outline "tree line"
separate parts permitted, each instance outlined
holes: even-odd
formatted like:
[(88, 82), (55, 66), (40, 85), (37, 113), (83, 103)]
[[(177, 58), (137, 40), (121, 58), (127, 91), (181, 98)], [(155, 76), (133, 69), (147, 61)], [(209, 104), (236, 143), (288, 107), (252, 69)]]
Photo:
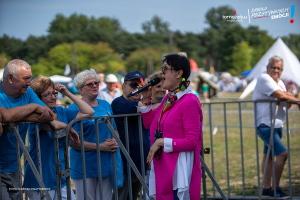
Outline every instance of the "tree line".
[[(214, 8), (208, 10), (205, 16), (209, 28), (205, 29), (202, 33), (171, 31), (169, 23), (162, 20), (159, 16), (155, 16), (142, 24), (143, 33), (130, 33), (124, 30), (117, 19), (105, 17), (96, 18), (83, 15), (79, 15), (75, 13), (68, 17), (61, 14), (57, 14), (50, 24), (48, 30), (48, 35), (39, 37), (30, 35), (25, 41), (11, 37), (5, 34), (0, 38), (0, 57), (8, 59), (1, 64), (5, 65), (10, 59), (18, 58), (26, 61), (33, 67), (32, 71), (34, 76), (41, 74), (49, 76), (56, 74), (63, 75), (66, 64), (77, 65), (80, 71), (86, 69), (93, 68), (98, 71), (109, 72), (113, 72), (137, 70), (147, 74), (147, 67), (152, 66), (153, 70), (159, 70), (163, 53), (176, 52), (186, 52), (189, 58), (194, 59), (200, 67), (208, 69), (212, 66), (218, 71), (226, 71), (230, 72), (234, 75), (238, 75), (243, 71), (251, 69), (271, 46), (277, 38), (272, 38), (265, 30), (261, 30), (256, 26), (250, 26), (244, 29), (238, 22), (228, 22), (222, 19), (222, 16), (232, 15), (233, 8), (227, 5)], [(282, 38), (296, 56), (300, 59), (300, 34), (291, 34)]]

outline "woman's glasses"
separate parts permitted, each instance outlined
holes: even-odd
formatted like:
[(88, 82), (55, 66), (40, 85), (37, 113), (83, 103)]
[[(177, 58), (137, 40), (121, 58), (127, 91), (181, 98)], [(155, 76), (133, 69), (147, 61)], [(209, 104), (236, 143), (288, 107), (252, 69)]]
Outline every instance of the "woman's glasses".
[(172, 68), (168, 68), (168, 67), (163, 65), (161, 68), (162, 73), (165, 74), (166, 70), (174, 70)]
[(40, 96), (42, 97), (49, 98), (53, 96), (51, 95), (57, 96), (58, 94), (58, 92), (51, 92), (53, 93), (48, 93), (45, 95)]
[(90, 88), (91, 88), (95, 85), (98, 87), (100, 83), (98, 82), (93, 82), (86, 84), (81, 87), (88, 86)]
[(123, 82), (128, 85), (133, 89), (136, 89), (138, 87), (139, 83), (135, 82), (129, 82), (131, 83), (127, 82)]

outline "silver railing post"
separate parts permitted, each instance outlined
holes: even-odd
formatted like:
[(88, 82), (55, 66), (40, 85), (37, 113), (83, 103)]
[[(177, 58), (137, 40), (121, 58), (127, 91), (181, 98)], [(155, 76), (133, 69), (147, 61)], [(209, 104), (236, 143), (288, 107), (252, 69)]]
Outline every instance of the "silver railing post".
[[(203, 196), (204, 200), (207, 200), (207, 194), (206, 181), (205, 168), (203, 164), (201, 163), (202, 178), (203, 192)], [(203, 141), (202, 139), (201, 151), (201, 155), (199, 155), (203, 158), (202, 159), (204, 163), (204, 152)]]
[(242, 123), (241, 108), (241, 104), (240, 102), (238, 103), (239, 109), (239, 115), (240, 131), (240, 142), (241, 146), (240, 144), (241, 148), (241, 159), (242, 173), (243, 189), (243, 197), (245, 197), (245, 184), (244, 169), (244, 165), (243, 150), (243, 143), (242, 128)]
[(260, 176), (259, 161), (258, 145), (257, 125), (257, 102), (254, 102), (254, 116), (255, 130), (255, 134), (256, 150), (256, 156), (257, 160), (256, 158), (257, 164), (257, 175), (258, 179), (257, 177), (258, 185), (258, 194), (260, 191)]
[[(42, 168), (41, 154), (40, 147), (40, 141), (39, 128), (39, 124), (37, 123), (35, 123), (35, 130), (36, 142), (37, 158), (38, 170), (41, 177), (42, 182), (43, 181)], [(40, 192), (40, 199), (42, 200), (44, 195), (42, 194), (44, 193)]]
[(100, 200), (103, 200), (102, 181), (101, 164), (101, 155), (100, 151), (99, 134), (99, 127), (98, 120), (100, 119), (95, 119), (95, 130), (96, 140), (97, 156), (98, 173), (99, 188)]
[(54, 141), (54, 151), (55, 157), (56, 173), (56, 177), (57, 191), (58, 199), (59, 199), (63, 198), (61, 196), (61, 185), (60, 172), (60, 168), (59, 151), (59, 147), (58, 138), (56, 138), (56, 131), (52, 132), (52, 133)]
[(66, 131), (66, 136), (64, 138), (64, 158), (65, 166), (65, 170), (68, 170), (65, 172), (69, 172), (68, 173), (66, 177), (67, 196), (67, 200), (71, 200), (71, 180), (70, 175), (69, 158), (69, 153), (68, 134)]
[(274, 192), (274, 196), (276, 199), (276, 179), (275, 168), (275, 164), (274, 153), (275, 155), (274, 146), (274, 139), (275, 125), (276, 119), (275, 117), (273, 123), (272, 120), (272, 102), (270, 102), (270, 120), (272, 127), (273, 125), (273, 130), (271, 135), (272, 137), (271, 141), (272, 155), (272, 163), (273, 179), (272, 177), (273, 181)]
[[(19, 184), (20, 184), (19, 186), (20, 188), (16, 188), (20, 194), (20, 200), (24, 199), (23, 198), (23, 195), (21, 190), (19, 189), (22, 187), (22, 170), (21, 165), (20, 150), (20, 146), (16, 138), (16, 148), (17, 160), (18, 174)], [(19, 133), (19, 128), (17, 125), (17, 130)], [(2, 184), (1, 182), (0, 184)], [(1, 189), (2, 191), (2, 188)]]
[[(113, 176), (114, 182), (114, 188), (115, 200), (118, 200), (118, 190), (117, 177), (116, 162), (116, 156), (115, 152), (112, 153), (113, 165), (113, 174), (114, 178)], [(112, 125), (113, 127), (113, 118), (111, 118), (110, 122)], [(115, 138), (114, 135), (111, 134), (111, 138)]]
[[(131, 170), (129, 162), (127, 160), (127, 170), (128, 180), (129, 196), (129, 200), (132, 200), (133, 199), (132, 192), (131, 174)], [(128, 117), (125, 117), (124, 122), (125, 135), (126, 149), (129, 155), (130, 155), (129, 141), (128, 128)]]
[(292, 189), (291, 174), (291, 170), (290, 155), (290, 149), (289, 134), (289, 122), (288, 118), (289, 120), (288, 115), (288, 102), (286, 102), (286, 122), (287, 138), (288, 154), (288, 163), (289, 177), (289, 181), (290, 199), (292, 200)]
[(224, 119), (224, 126), (225, 138), (225, 142), (226, 158), (226, 163), (227, 175), (227, 179), (228, 195), (228, 199), (230, 196), (230, 182), (229, 178), (230, 180), (229, 173), (229, 168), (228, 153), (228, 148), (227, 133), (227, 127), (226, 112), (226, 103), (223, 103)]
[[(142, 118), (140, 115), (138, 118), (139, 135), (140, 148), (141, 162), (141, 167), (142, 177), (144, 181), (145, 179), (145, 170), (144, 155), (143, 140), (142, 123)], [(144, 186), (143, 188), (143, 199), (145, 200), (146, 198), (146, 194)]]
[(84, 200), (87, 200), (87, 195), (86, 178), (86, 172), (85, 161), (85, 157), (84, 140), (83, 127), (83, 123), (81, 120), (79, 123), (80, 133), (80, 137), (81, 153), (82, 166), (83, 180), (83, 184), (84, 196)]
[[(211, 155), (212, 171), (212, 175), (214, 178), (214, 164), (213, 149), (213, 141), (212, 126), (212, 109), (211, 111), (212, 104), (210, 103), (208, 104), (209, 108), (209, 118), (210, 134), (211, 150)], [(215, 187), (213, 184), (213, 197), (215, 197)]]

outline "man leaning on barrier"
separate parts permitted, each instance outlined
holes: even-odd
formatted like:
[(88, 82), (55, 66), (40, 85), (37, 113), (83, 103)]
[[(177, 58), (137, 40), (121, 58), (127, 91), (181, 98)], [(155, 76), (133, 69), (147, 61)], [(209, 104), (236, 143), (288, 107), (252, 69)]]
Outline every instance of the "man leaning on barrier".
[[(2, 113), (2, 122), (9, 123), (20, 121), (25, 121), (44, 122), (53, 120), (53, 112), (47, 107), (45, 105), (29, 87), (31, 84), (31, 77), (32, 77), (30, 64), (22, 60), (15, 59), (8, 63), (4, 70), (3, 77), (3, 82), (0, 83), (0, 113)], [(16, 141), (14, 133), (6, 128), (5, 127), (0, 138), (0, 157), (1, 179), (1, 192), (2, 196), (0, 199), (20, 199), (21, 191), (16, 189), (21, 188), (19, 178), (19, 174), (17, 168)], [(27, 131), (28, 124), (21, 124), (19, 127), (19, 133), (24, 143)], [(23, 154), (21, 150), (20, 155)]]
[[(128, 98), (127, 95), (131, 93), (141, 82), (141, 78), (145, 81), (145, 75), (138, 71), (131, 71), (125, 76), (123, 85), (122, 86), (123, 91), (123, 95), (115, 99), (112, 103), (112, 107), (114, 115), (121, 114), (131, 114), (139, 112), (137, 108), (138, 103), (141, 97), (141, 93), (136, 94)], [(128, 117), (128, 132), (130, 156), (141, 174), (141, 162), (145, 162), (145, 172), (147, 171), (146, 158), (148, 154), (150, 147), (149, 134), (147, 129), (142, 124), (143, 143), (144, 159), (145, 160), (141, 161), (140, 150), (139, 133), (138, 116)], [(127, 166), (126, 157), (122, 154), (124, 173), (124, 182), (123, 187), (118, 190), (118, 195), (119, 199), (128, 199), (129, 191), (128, 181)], [(141, 189), (141, 185), (137, 177), (131, 169), (132, 192), (133, 200), (137, 199), (138, 193)], [(126, 146), (124, 120), (124, 118), (115, 118), (115, 119), (122, 143)], [(160, 104), (157, 104), (156, 107)], [(114, 200), (114, 194), (113, 197)]]
[[(283, 70), (283, 59), (278, 56), (274, 56), (269, 59), (267, 67), (267, 71), (263, 72), (257, 80), (257, 83), (253, 93), (253, 100), (280, 100), (300, 101), (294, 97), (291, 93), (287, 92), (284, 84), (280, 78)], [(280, 180), (286, 160), (287, 160), (288, 153), (286, 148), (281, 140), (283, 134), (282, 129), (286, 114), (285, 102), (281, 102), (279, 105), (274, 127), (274, 148), (276, 159), (275, 163), (276, 191), (276, 196), (281, 197), (288, 196), (281, 189), (279, 186)], [(264, 103), (257, 103), (256, 111), (257, 115), (257, 132), (259, 136), (264, 142), (264, 154), (262, 162), (262, 171), (264, 174), (264, 168), (266, 160), (269, 143), (271, 132), (271, 124), (270, 109), (272, 109), (272, 113), (273, 117), (275, 113), (275, 106), (276, 102), (272, 103), (272, 108), (270, 108), (270, 102)], [(271, 151), (269, 158), (266, 172), (264, 185), (263, 194), (264, 195), (274, 196), (274, 186), (271, 187), (272, 167), (272, 153)], [(300, 107), (300, 102), (295, 102)], [(292, 104), (288, 104), (288, 108), (290, 108)]]

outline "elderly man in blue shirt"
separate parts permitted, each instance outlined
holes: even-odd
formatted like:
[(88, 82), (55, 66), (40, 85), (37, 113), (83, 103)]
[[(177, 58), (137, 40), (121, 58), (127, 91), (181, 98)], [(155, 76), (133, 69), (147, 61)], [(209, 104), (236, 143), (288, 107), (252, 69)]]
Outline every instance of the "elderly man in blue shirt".
[[(8, 63), (4, 70), (3, 77), (3, 82), (0, 83), (0, 109), (1, 113), (8, 110), (7, 114), (2, 115), (2, 122), (31, 121), (49, 121), (53, 120), (54, 114), (37, 96), (29, 86), (31, 85), (31, 78), (32, 76), (30, 64), (22, 60), (16, 59)], [(15, 190), (10, 188), (21, 188), (18, 176), (17, 168), (16, 139), (14, 133), (6, 129), (4, 129), (0, 139), (0, 157), (1, 179), (1, 195), (0, 199), (19, 199), (22, 194), (20, 190)], [(19, 133), (24, 143), (27, 131), (28, 124), (21, 124), (19, 127)], [(19, 154), (22, 155), (22, 150)]]

